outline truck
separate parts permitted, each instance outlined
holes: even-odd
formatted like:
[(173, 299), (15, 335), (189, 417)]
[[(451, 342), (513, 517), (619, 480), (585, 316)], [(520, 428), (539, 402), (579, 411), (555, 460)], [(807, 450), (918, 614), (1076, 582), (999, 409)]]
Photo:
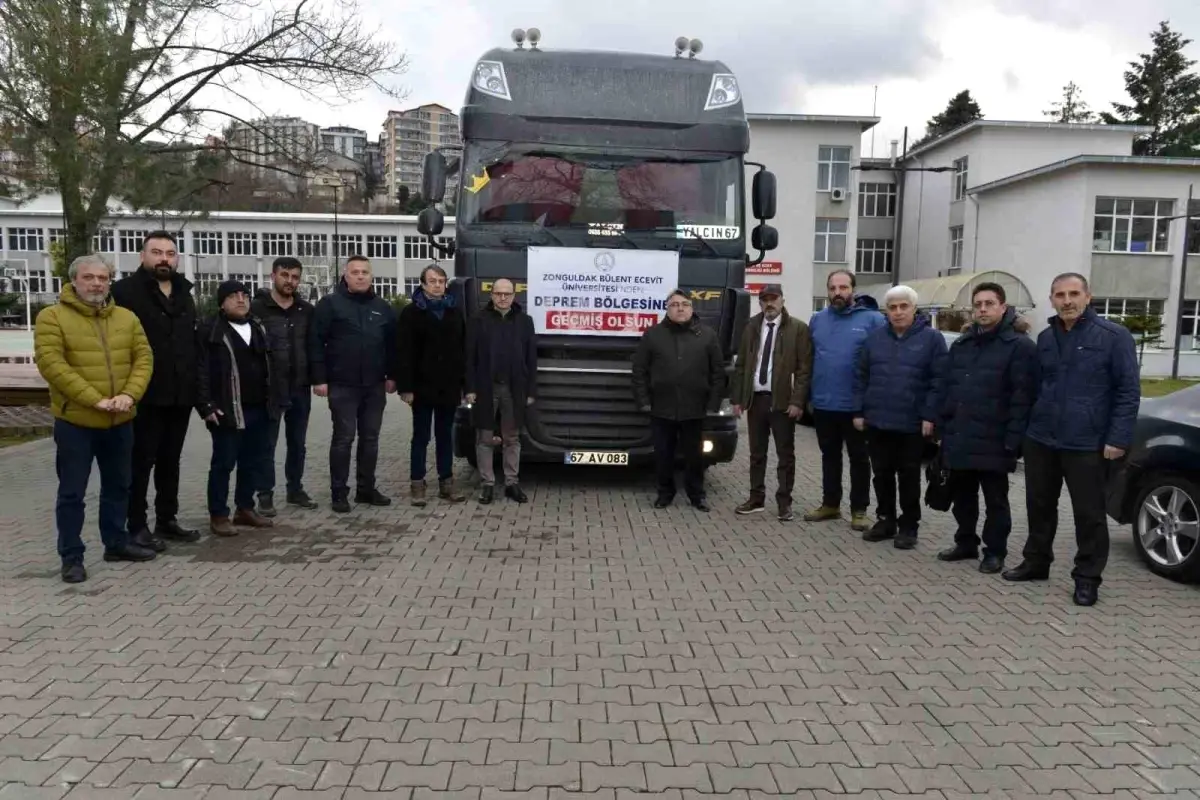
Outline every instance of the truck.
[[(418, 230), (438, 252), (454, 259), (451, 288), (469, 314), (487, 305), (494, 280), (511, 278), (521, 307), (534, 318), (537, 348), (536, 400), (528, 412), (522, 436), (522, 461), (614, 466), (646, 464), (654, 460), (650, 421), (633, 396), (631, 359), (642, 332), (662, 319), (671, 290), (687, 291), (698, 317), (717, 332), (729, 376), (751, 305), (744, 272), (778, 245), (778, 232), (767, 222), (775, 216), (776, 182), (765, 166), (748, 160), (750, 132), (736, 76), (721, 61), (700, 59), (701, 41), (680, 37), (673, 55), (543, 49), (537, 29), (513, 31), (514, 47), (488, 50), (475, 64), (460, 116), (461, 147), (434, 150), (424, 158), (421, 194), (431, 204), (418, 215)], [(739, 434), (725, 382), (722, 405), (705, 419), (703, 441), (705, 466), (733, 459)], [(456, 454), (475, 465), (474, 433), (465, 402), (456, 415)], [(442, 238), (447, 184), (457, 175), (453, 239)], [(758, 256), (747, 255), (745, 182), (748, 169), (754, 169), (749, 196), (756, 225), (749, 238)]]

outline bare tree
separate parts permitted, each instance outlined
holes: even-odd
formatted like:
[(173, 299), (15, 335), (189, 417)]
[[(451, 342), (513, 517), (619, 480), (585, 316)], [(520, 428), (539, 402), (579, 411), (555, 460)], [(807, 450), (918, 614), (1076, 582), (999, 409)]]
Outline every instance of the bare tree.
[(1096, 116), (1089, 108), (1088, 104), (1083, 100), (1081, 88), (1072, 81), (1063, 88), (1061, 99), (1052, 103), (1051, 108), (1043, 112), (1044, 116), (1056, 122), (1063, 123), (1086, 123), (1096, 121)]
[[(85, 252), (114, 195), (133, 203), (148, 202), (136, 183), (142, 178), (156, 180), (156, 163), (173, 154), (191, 154), (213, 149), (204, 136), (232, 122), (254, 127), (258, 124), (229, 110), (241, 104), (253, 106), (242, 87), (257, 79), (266, 90), (297, 89), (326, 102), (347, 101), (370, 88), (398, 98), (402, 93), (387, 81), (405, 72), (407, 59), (363, 21), (355, 0), (90, 0), (3, 0), (0, 4), (0, 131), (8, 131), (6, 146), (21, 164), (45, 167), (23, 170), (20, 189), (29, 195), (55, 189), (63, 196), (68, 258)], [(252, 155), (225, 144), (224, 152), (235, 161)]]

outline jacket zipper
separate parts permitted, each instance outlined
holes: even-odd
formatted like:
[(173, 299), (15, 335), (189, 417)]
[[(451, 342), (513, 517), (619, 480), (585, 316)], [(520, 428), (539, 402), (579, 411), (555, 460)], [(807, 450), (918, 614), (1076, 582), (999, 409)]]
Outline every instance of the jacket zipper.
[(99, 317), (93, 317), (93, 322), (97, 329), (104, 352), (106, 367), (109, 379), (110, 391), (109, 397), (112, 398), (116, 396), (115, 377), (112, 364), (111, 355), (104, 329), (105, 325), (102, 322)]

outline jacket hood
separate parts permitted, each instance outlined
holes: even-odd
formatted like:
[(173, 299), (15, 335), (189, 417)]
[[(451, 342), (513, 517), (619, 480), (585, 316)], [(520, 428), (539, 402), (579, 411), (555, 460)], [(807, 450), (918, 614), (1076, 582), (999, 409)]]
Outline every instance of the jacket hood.
[(699, 317), (693, 312), (692, 316), (686, 321), (682, 323), (675, 323), (666, 316), (663, 319), (659, 324), (665, 326), (670, 330), (691, 331), (698, 331), (700, 323)]
[(112, 314), (114, 306), (111, 294), (106, 297), (104, 304), (98, 307), (86, 303), (79, 297), (72, 284), (66, 283), (60, 293), (59, 302), (86, 316), (106, 317)]
[(875, 298), (867, 294), (857, 294), (853, 296), (852, 303), (843, 311), (839, 312), (830, 304), (826, 305), (825, 309), (833, 314), (849, 315), (861, 311), (879, 311), (879, 306)]
[[(427, 295), (422, 288), (417, 288), (412, 295), (412, 302), (419, 308), (424, 310), (437, 305), (437, 301)], [(452, 309), (456, 307), (456, 300), (453, 294), (447, 292), (441, 299), (443, 309)]]

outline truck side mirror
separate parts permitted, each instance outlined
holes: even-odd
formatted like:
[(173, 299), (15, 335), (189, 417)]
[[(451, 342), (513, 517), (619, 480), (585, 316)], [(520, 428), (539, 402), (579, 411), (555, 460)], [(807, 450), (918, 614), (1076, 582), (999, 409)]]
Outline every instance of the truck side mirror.
[(773, 227), (765, 223), (761, 223), (752, 230), (752, 244), (753, 248), (760, 251), (770, 251), (778, 248), (778, 231)]
[(425, 155), (422, 179), (422, 196), (429, 203), (439, 203), (444, 200), (449, 169), (445, 156), (440, 151), (433, 151)]
[(766, 220), (773, 219), (776, 214), (776, 178), (771, 171), (761, 170), (754, 175), (752, 182), (752, 205), (754, 217), (759, 220)]
[(442, 233), (444, 226), (444, 215), (436, 208), (431, 206), (424, 209), (419, 213), (417, 221), (417, 226), (419, 233), (428, 237), (438, 236)]

